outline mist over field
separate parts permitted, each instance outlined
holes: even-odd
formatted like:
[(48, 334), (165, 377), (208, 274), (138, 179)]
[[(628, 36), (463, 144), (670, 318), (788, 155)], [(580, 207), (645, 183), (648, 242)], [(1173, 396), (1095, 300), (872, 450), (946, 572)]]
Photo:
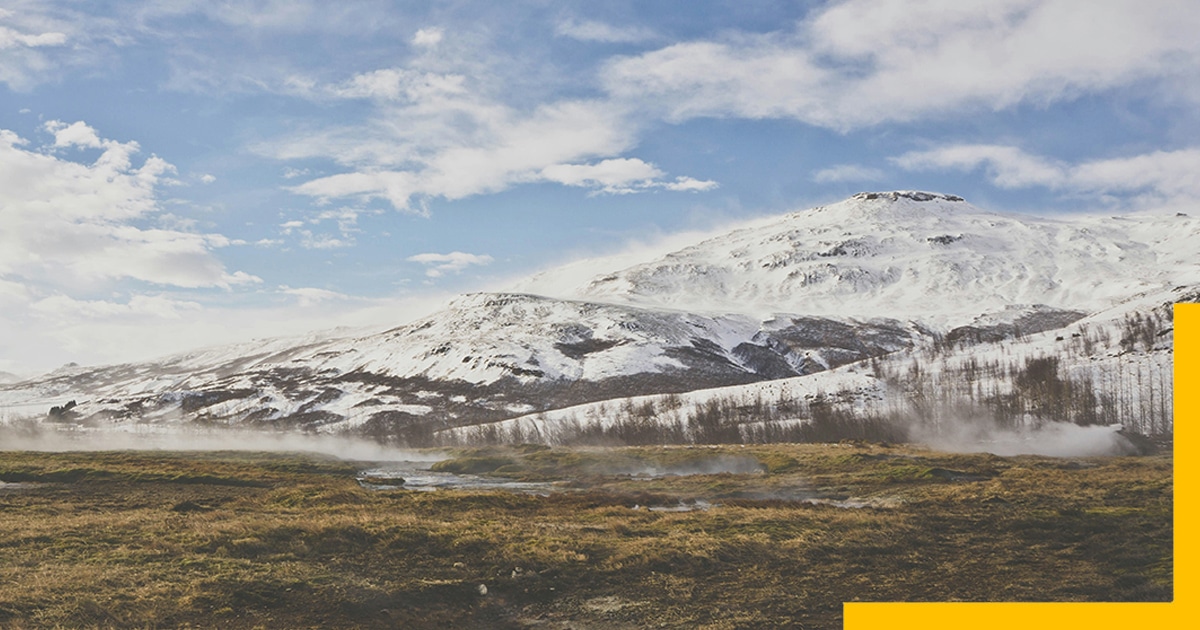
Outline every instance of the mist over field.
[(315, 453), (353, 461), (388, 461), (435, 462), (445, 457), (430, 451), (419, 451), (388, 446), (368, 439), (337, 435), (315, 435), (277, 431), (256, 431), (236, 429), (203, 429), (183, 427), (158, 428), (144, 431), (115, 429), (63, 429), (52, 427), (25, 427), (0, 426), (0, 450), (62, 452), (117, 451), (229, 451)]

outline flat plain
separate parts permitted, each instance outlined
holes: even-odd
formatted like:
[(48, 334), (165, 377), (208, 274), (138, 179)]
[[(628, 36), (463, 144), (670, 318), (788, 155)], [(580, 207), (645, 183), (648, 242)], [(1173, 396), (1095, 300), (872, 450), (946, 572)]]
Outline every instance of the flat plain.
[(638, 628), (839, 628), (844, 601), (1168, 601), (1172, 599), (1172, 455), (1072, 459), (953, 454), (888, 444), (844, 443), (746, 446), (573, 449), (535, 446), (453, 450), (433, 468), (441, 473), (519, 483), (520, 491), (489, 487), (417, 491), (396, 480), (363, 474), (381, 465), (307, 453), (193, 452), (0, 452), (0, 626), (15, 628), (309, 627)]

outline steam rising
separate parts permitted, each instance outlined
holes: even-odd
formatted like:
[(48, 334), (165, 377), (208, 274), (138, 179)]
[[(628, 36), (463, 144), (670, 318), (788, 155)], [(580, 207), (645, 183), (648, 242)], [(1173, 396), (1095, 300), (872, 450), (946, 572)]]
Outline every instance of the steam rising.
[(313, 452), (356, 461), (388, 461), (433, 462), (445, 457), (437, 453), (421, 452), (391, 447), (367, 440), (341, 436), (235, 430), (226, 429), (204, 430), (182, 428), (126, 431), (112, 430), (36, 428), (26, 429), (0, 426), (0, 450), (18, 450), (54, 452), (75, 451), (153, 450), (174, 451), (244, 451)]
[(595, 468), (592, 473), (610, 475), (627, 475), (635, 477), (657, 477), (720, 474), (751, 474), (764, 472), (762, 464), (752, 457), (725, 455), (718, 455), (684, 463), (669, 465), (657, 465), (644, 463), (622, 462), (611, 462)]
[(1121, 425), (1099, 426), (1079, 426), (1071, 423), (1055, 422), (1015, 429), (1003, 429), (967, 421), (939, 425), (935, 431), (914, 429), (913, 440), (937, 450), (967, 453), (986, 452), (1001, 456), (1034, 455), (1057, 457), (1088, 457), (1138, 454), (1139, 450), (1129, 439), (1120, 433)]

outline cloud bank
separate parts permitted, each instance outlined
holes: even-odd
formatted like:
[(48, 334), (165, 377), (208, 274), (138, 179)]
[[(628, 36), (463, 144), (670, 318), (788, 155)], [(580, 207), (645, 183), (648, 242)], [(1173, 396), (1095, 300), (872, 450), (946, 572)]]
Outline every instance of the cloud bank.
[(982, 168), (995, 186), (1012, 189), (1038, 187), (1078, 194), (1099, 196), (1131, 193), (1138, 206), (1188, 204), (1200, 199), (1200, 149), (1194, 148), (1172, 151), (1159, 151), (1133, 156), (1085, 161), (1073, 164), (1032, 154), (1014, 146), (978, 144), (964, 144), (906, 153), (891, 160), (906, 171), (947, 170), (970, 171)]
[(815, 12), (785, 32), (731, 35), (723, 40), (684, 42), (639, 55), (614, 59), (602, 72), (609, 93), (678, 122), (700, 117), (783, 118), (841, 131), (980, 110), (999, 110), (1022, 104), (1042, 105), (1150, 80), (1184, 88), (1195, 80), (1200, 63), (1200, 14), (1187, 1), (1165, 1), (1148, 10), (1143, 3), (1127, 0), (1093, 3), (1070, 0), (1006, 0), (984, 3), (931, 0), (916, 3), (891, 0), (848, 0)]

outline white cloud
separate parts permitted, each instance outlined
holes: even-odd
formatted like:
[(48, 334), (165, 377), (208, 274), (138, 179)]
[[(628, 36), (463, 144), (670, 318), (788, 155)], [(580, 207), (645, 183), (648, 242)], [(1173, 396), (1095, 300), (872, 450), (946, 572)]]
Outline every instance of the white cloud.
[(886, 178), (886, 174), (880, 169), (851, 164), (842, 164), (815, 171), (812, 176), (813, 181), (819, 183), (865, 182), (879, 181)]
[(789, 33), (731, 36), (726, 40), (682, 43), (610, 63), (602, 75), (610, 93), (676, 121), (699, 117), (791, 118), (840, 130), (956, 112), (971, 108), (1000, 109), (1023, 103), (1042, 104), (1155, 79), (1181, 90), (1195, 83), (1200, 65), (1200, 12), (1184, 0), (1158, 2), (1151, 11), (1142, 2), (1123, 0), (1095, 3), (1072, 0), (1008, 0), (971, 4), (954, 0), (848, 0), (813, 13)]
[(85, 16), (83, 7), (76, 3), (58, 3), (41, 0), (4, 0), (5, 9), (0, 14), (0, 82), (17, 91), (27, 91), (42, 83), (59, 79), (64, 69), (75, 67), (94, 67), (106, 60), (118, 26), (118, 21), (102, 17)]
[(717, 182), (709, 180), (700, 180), (686, 176), (678, 176), (674, 181), (661, 183), (661, 187), (670, 191), (691, 192), (701, 192), (713, 190), (719, 186)]
[(0, 206), (4, 213), (4, 230), (0, 232), (0, 277), (41, 287), (71, 288), (127, 279), (180, 287), (227, 287), (257, 280), (244, 274), (229, 274), (211, 252), (228, 244), (228, 240), (219, 235), (136, 227), (132, 222), (161, 213), (155, 192), (175, 167), (152, 155), (137, 166), (132, 159), (139, 149), (137, 143), (102, 139), (84, 123), (64, 124), (53, 120), (45, 125), (56, 137), (52, 147), (82, 147), (103, 149), (92, 163), (80, 163), (58, 158), (50, 151), (24, 148), (28, 142), (10, 131), (0, 129)]
[(0, 26), (0, 50), (21, 47), (34, 48), (48, 46), (60, 46), (66, 43), (67, 39), (65, 33), (52, 32), (33, 35), (18, 32), (12, 29)]
[(970, 171), (982, 166), (986, 168), (993, 183), (1004, 188), (1017, 188), (1035, 186), (1058, 188), (1065, 185), (1068, 177), (1066, 165), (1029, 154), (1016, 147), (997, 145), (975, 144), (939, 147), (932, 150), (910, 152), (892, 159), (893, 163), (907, 170), (949, 170)]
[(25, 12), (4, 11), (0, 16), (0, 82), (18, 90), (27, 89), (39, 81), (38, 75), (46, 72), (52, 65), (54, 49), (64, 47), (69, 39), (66, 33), (54, 29), (58, 25), (37, 15), (30, 15)]
[(644, 187), (665, 174), (660, 169), (639, 159), (620, 158), (604, 160), (596, 164), (554, 164), (541, 169), (541, 175), (545, 180), (571, 186), (597, 187), (606, 192), (626, 192), (638, 187)]
[(891, 160), (905, 170), (945, 170), (968, 171), (984, 168), (995, 185), (1005, 188), (1045, 187), (1049, 189), (1089, 195), (1124, 194), (1131, 193), (1141, 195), (1139, 203), (1175, 203), (1185, 201), (1200, 201), (1200, 147), (1171, 151), (1159, 151), (1135, 156), (1093, 160), (1074, 164), (1033, 155), (1011, 145), (958, 145), (930, 150), (909, 152)]
[(159, 295), (132, 295), (126, 303), (97, 300), (80, 300), (59, 294), (33, 302), (30, 306), (30, 310), (42, 317), (48, 317), (60, 321), (79, 319), (83, 320), (116, 316), (143, 315), (155, 318), (178, 319), (182, 317), (184, 312), (197, 310), (202, 308), (199, 303), (173, 299)]
[(322, 211), (309, 221), (313, 223), (318, 223), (322, 221), (331, 220), (337, 223), (339, 230), (344, 234), (358, 231), (357, 223), (360, 211), (354, 208), (343, 207), (335, 209)]
[(315, 96), (323, 89), (329, 96), (340, 98), (368, 98), (384, 100), (402, 100), (410, 102), (449, 97), (465, 92), (464, 83), (465, 79), (462, 75), (424, 72), (400, 68), (388, 68), (358, 74), (343, 83), (325, 88), (318, 85), (307, 86), (304, 91)]
[(596, 21), (587, 21), (565, 20), (557, 24), (555, 30), (556, 35), (583, 41), (610, 43), (638, 43), (657, 39), (658, 35), (651, 29), (638, 26), (619, 27)]
[[(335, 249), (353, 246), (356, 242), (354, 234), (360, 231), (356, 224), (361, 210), (343, 207), (341, 208), (324, 210), (304, 220), (290, 220), (280, 224), (281, 232), (284, 236), (295, 234), (299, 236), (299, 243), (302, 248), (316, 250)], [(310, 225), (318, 225), (325, 221), (332, 221), (336, 223), (339, 235), (317, 233), (312, 229), (304, 229)], [(276, 241), (261, 241), (257, 244), (276, 244)]]
[(478, 255), (456, 251), (447, 254), (425, 253), (408, 257), (407, 260), (429, 266), (426, 272), (427, 276), (433, 278), (439, 277), (448, 272), (457, 273), (472, 265), (487, 265), (493, 262), (493, 257), (486, 255)]
[(132, 9), (127, 18), (144, 30), (152, 30), (164, 20), (200, 15), (207, 19), (235, 28), (262, 31), (302, 32), (328, 30), (339, 30), (352, 12), (347, 10), (323, 10), (323, 4), (314, 0), (245, 0), (237, 2), (213, 2), (209, 0), (169, 0), (141, 3)]
[(701, 192), (717, 188), (717, 182), (678, 176), (674, 181), (664, 181), (660, 179), (665, 174), (655, 166), (635, 158), (606, 159), (596, 164), (556, 164), (542, 169), (540, 176), (545, 180), (565, 185), (592, 188), (598, 193), (617, 194), (628, 194), (657, 188), (681, 192)]
[(1166, 198), (1186, 197), (1200, 200), (1200, 147), (1173, 151), (1156, 151), (1152, 153), (1123, 158), (1116, 158), (1087, 162), (1074, 167), (1071, 172), (1071, 180), (1075, 187), (1112, 192), (1131, 191), (1148, 191)]
[(50, 121), (44, 124), (44, 128), (55, 135), (54, 147), (62, 147), (99, 148), (103, 145), (95, 130), (83, 122), (78, 121), (69, 125), (60, 121)]
[(662, 171), (638, 159), (617, 157), (635, 145), (639, 126), (630, 112), (609, 101), (569, 100), (546, 103), (525, 111), (483, 97), (471, 88), (471, 79), (463, 75), (427, 73), (406, 69), (386, 69), (360, 74), (330, 88), (313, 87), (312, 94), (346, 98), (369, 98), (377, 102), (377, 116), (363, 126), (336, 128), (297, 136), (257, 147), (258, 151), (280, 159), (332, 158), (351, 171), (312, 179), (289, 189), (325, 201), (349, 198), (364, 202), (382, 198), (397, 209), (422, 214), (427, 198), (438, 197), (449, 200), (502, 191), (514, 185), (546, 181), (591, 188), (599, 192), (636, 192), (658, 188), (670, 190), (705, 190), (714, 185), (689, 178), (666, 181)]
[(200, 175), (200, 181), (205, 184), (210, 184), (215, 182), (217, 178), (211, 174), (206, 174)]
[(354, 239), (344, 236), (340, 238), (327, 234), (315, 234), (311, 231), (307, 230), (300, 231), (301, 237), (301, 246), (307, 249), (323, 250), (328, 249), (336, 249), (349, 247), (355, 244)]
[(319, 288), (307, 287), (292, 288), (284, 286), (279, 289), (284, 294), (296, 296), (298, 305), (302, 307), (307, 307), (333, 300), (350, 300), (350, 296), (337, 292)]
[(444, 34), (444, 30), (440, 28), (430, 28), (418, 29), (411, 42), (415, 45), (422, 47), (431, 47), (435, 46), (442, 41)]

